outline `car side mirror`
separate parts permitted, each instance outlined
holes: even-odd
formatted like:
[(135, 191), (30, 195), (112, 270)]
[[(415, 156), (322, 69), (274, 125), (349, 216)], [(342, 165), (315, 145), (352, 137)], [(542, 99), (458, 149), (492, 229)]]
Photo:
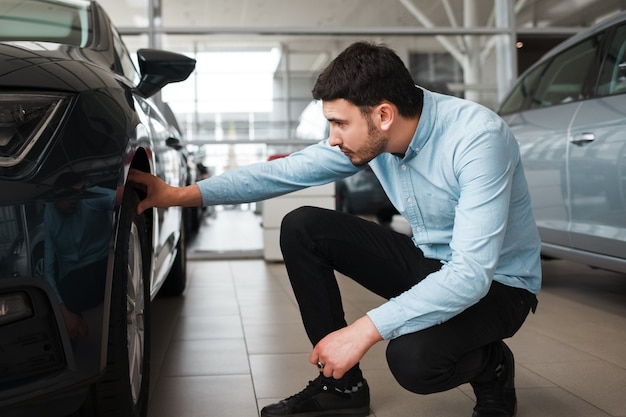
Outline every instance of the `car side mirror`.
[(155, 94), (165, 86), (170, 83), (183, 81), (195, 70), (196, 60), (181, 54), (161, 50), (151, 49), (139, 49), (137, 52), (139, 68), (141, 76), (141, 80), (135, 89), (142, 97), (147, 98)]
[(179, 139), (172, 137), (168, 137), (166, 140), (166, 144), (167, 146), (177, 150), (181, 150), (184, 148), (183, 147)]

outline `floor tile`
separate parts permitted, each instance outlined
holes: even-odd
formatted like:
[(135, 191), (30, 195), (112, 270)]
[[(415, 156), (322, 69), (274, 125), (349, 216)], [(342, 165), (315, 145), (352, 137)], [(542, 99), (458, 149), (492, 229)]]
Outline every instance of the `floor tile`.
[(149, 417), (234, 417), (257, 416), (257, 405), (255, 399), (253, 386), (249, 375), (218, 375), (214, 376), (174, 377), (165, 377), (160, 379), (150, 406)]

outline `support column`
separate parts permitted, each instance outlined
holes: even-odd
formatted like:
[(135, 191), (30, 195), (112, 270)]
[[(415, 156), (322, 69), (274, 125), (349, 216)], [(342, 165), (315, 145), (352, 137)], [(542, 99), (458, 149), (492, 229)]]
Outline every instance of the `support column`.
[(513, 0), (494, 0), (494, 4), (496, 23), (496, 27), (509, 29), (508, 34), (496, 35), (497, 40), (496, 45), (497, 86), (497, 94), (498, 102), (502, 101), (505, 95), (511, 87), (517, 77), (517, 73), (516, 22)]
[[(465, 98), (473, 101), (480, 102), (480, 92), (475, 89), (481, 82), (480, 40), (478, 36), (471, 36), (465, 35), (465, 41), (466, 49), (462, 65), (464, 72), (464, 77), (465, 85), (470, 87), (465, 92)], [(464, 0), (463, 18), (465, 28), (474, 28), (478, 26), (477, 21), (477, 6), (475, 0)]]

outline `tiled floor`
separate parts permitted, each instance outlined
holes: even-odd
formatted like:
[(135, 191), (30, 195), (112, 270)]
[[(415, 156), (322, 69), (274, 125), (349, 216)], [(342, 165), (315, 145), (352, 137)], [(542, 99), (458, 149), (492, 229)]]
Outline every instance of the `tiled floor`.
[[(255, 417), (263, 406), (300, 391), (318, 372), (307, 360), (310, 347), (303, 329), (283, 263), (265, 263), (259, 256), (262, 245), (260, 220), (249, 211), (220, 211), (215, 219), (206, 219), (202, 230), (189, 249), (189, 282), (184, 298), (156, 298), (153, 311), (152, 392), (149, 417)], [(516, 381), (519, 404), (517, 417), (626, 417), (626, 276), (592, 269), (563, 261), (544, 262), (544, 285), (536, 315), (530, 317), (518, 334), (508, 341), (516, 357)], [(371, 408), (374, 417), (470, 417), (475, 398), (468, 384), (444, 393), (422, 396), (405, 391), (393, 379), (384, 360), (385, 343), (381, 342), (369, 351), (361, 364), (372, 391)], [(354, 320), (382, 301), (345, 278), (339, 276), (347, 318)]]

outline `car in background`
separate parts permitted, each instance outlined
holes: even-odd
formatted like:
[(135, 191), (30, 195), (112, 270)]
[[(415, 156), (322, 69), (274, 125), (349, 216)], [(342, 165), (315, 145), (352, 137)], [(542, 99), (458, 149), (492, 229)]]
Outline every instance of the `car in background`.
[[(349, 177), (336, 181), (335, 185), (335, 202), (336, 210), (357, 215), (375, 215), (379, 223), (387, 225), (392, 221), (392, 217), (398, 213), (390, 201), (373, 171), (368, 166)], [(299, 122), (296, 128), (296, 139), (323, 140), (329, 137), (329, 123), (323, 115), (322, 110), (322, 102), (318, 100), (312, 100), (305, 108), (299, 118)]]
[(136, 169), (156, 174), (173, 186), (185, 185), (187, 172), (180, 148), (181, 137), (150, 98), (166, 84), (186, 79), (195, 67), (195, 61), (183, 55), (145, 48), (137, 52), (139, 71), (103, 8), (93, 1), (3, 0), (0, 4), (0, 206), (0, 417), (116, 416), (146, 417), (149, 388), (150, 340), (150, 300), (158, 293), (180, 294), (185, 289), (186, 267), (183, 215), (181, 208), (153, 209), (137, 215), (137, 204), (146, 193), (125, 182), (130, 169)]
[[(211, 177), (211, 171), (209, 167), (205, 165), (204, 160), (205, 155), (204, 148), (191, 144), (184, 144), (184, 140), (179, 142), (176, 149), (180, 150), (184, 161), (186, 173), (186, 180), (185, 185), (190, 185), (207, 178)], [(197, 234), (201, 226), (205, 216), (215, 217), (215, 206), (209, 206), (207, 207), (187, 207), (183, 208), (183, 212), (185, 228), (185, 236), (188, 240)], [(173, 111), (167, 102), (160, 102), (159, 107), (168, 122), (177, 132), (177, 136), (183, 136), (183, 132)]]
[(626, 12), (616, 16), (576, 35), (551, 50), (521, 76), (501, 105), (498, 112), (510, 126), (519, 143), (532, 200), (532, 207), (542, 242), (542, 254), (546, 257), (566, 259), (603, 269), (626, 272)]

